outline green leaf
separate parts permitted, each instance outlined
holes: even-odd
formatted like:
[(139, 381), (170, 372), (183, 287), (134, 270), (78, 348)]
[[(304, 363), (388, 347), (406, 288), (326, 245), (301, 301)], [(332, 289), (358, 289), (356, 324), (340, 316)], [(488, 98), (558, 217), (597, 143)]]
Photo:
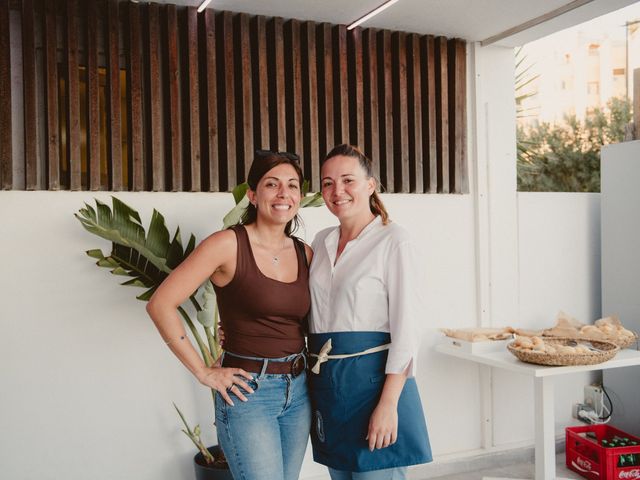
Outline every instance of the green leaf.
[(214, 325), (215, 310), (217, 306), (215, 290), (211, 281), (207, 280), (204, 284), (203, 292), (202, 292), (200, 304), (202, 305), (202, 310), (197, 312), (197, 321), (205, 327), (213, 327)]
[[(117, 220), (114, 219), (108, 206), (96, 199), (98, 213), (96, 219), (91, 218), (91, 214), (87, 214), (85, 209), (81, 209), (76, 216), (84, 228), (91, 233), (117, 244), (132, 248), (154, 265), (158, 269), (168, 274), (172, 269), (167, 265), (165, 256), (168, 245), (168, 231), (165, 236), (163, 233), (166, 229), (162, 216), (158, 214), (153, 221), (154, 233), (149, 235), (150, 238), (145, 239), (142, 227), (136, 223), (139, 216), (129, 207), (118, 206)], [(164, 243), (164, 252), (162, 247)]]
[(244, 212), (249, 204), (249, 200), (246, 196), (241, 199), (231, 211), (227, 213), (223, 219), (223, 229), (229, 228), (231, 226), (238, 224)]
[(176, 268), (183, 259), (184, 255), (181, 239), (179, 226), (176, 230), (174, 237), (169, 246), (167, 253), (167, 265), (172, 269)]
[(164, 217), (154, 208), (145, 245), (156, 257), (166, 257), (169, 246), (169, 233), (165, 224)]
[(100, 259), (104, 258), (104, 255), (101, 249), (94, 249), (86, 251), (86, 253), (88, 256), (93, 258)]
[(144, 229), (141, 224), (140, 218), (138, 213), (126, 204), (115, 197), (112, 197), (113, 211), (113, 220), (112, 224), (114, 228), (120, 231), (124, 237), (133, 239), (138, 243), (143, 242), (145, 233)]
[(105, 267), (113, 269), (114, 268), (118, 267), (118, 263), (113, 258), (109, 257), (105, 257), (97, 261), (96, 264), (101, 267)]
[(183, 258), (186, 259), (191, 253), (194, 250), (196, 241), (195, 235), (191, 234), (189, 241), (185, 250)]
[(148, 288), (152, 285), (145, 284), (145, 283), (141, 278), (137, 277), (122, 283), (121, 285), (126, 286), (132, 286), (144, 288)]
[(114, 213), (107, 205), (96, 199), (97, 213), (87, 205), (86, 208), (81, 208), (75, 215), (81, 224), (87, 231), (112, 242), (112, 252), (107, 256), (99, 249), (87, 250), (87, 255), (98, 260), (97, 265), (111, 269), (113, 274), (132, 277), (122, 285), (139, 287), (147, 289), (136, 298), (147, 301), (159, 285), (175, 267), (179, 265), (194, 248), (196, 243), (195, 236), (191, 234), (187, 250), (183, 253), (179, 229), (176, 229), (172, 242), (168, 242), (169, 234), (165, 225), (164, 218), (159, 212), (154, 211), (148, 235), (145, 237), (145, 231), (141, 224), (139, 213), (113, 196)]
[(122, 275), (126, 276), (129, 275), (129, 272), (123, 268), (119, 266), (117, 267), (111, 271), (112, 274), (117, 275)]
[(247, 182), (238, 185), (234, 188), (232, 192), (234, 199), (235, 203), (237, 204), (244, 198), (249, 187)]
[(111, 211), (107, 205), (100, 201), (96, 199), (97, 211), (97, 223), (103, 225), (111, 225), (112, 216)]
[(312, 195), (306, 196), (301, 200), (301, 208), (312, 207), (316, 207), (324, 205), (324, 201), (320, 192), (317, 192)]
[(96, 213), (94, 209), (88, 204), (85, 201), (85, 204), (86, 208), (80, 210), (80, 211), (84, 217), (85, 215), (88, 219), (89, 218), (95, 222), (96, 220)]
[(137, 296), (136, 299), (143, 301), (149, 301), (149, 300), (157, 288), (155, 285), (154, 287), (149, 289), (142, 294)]

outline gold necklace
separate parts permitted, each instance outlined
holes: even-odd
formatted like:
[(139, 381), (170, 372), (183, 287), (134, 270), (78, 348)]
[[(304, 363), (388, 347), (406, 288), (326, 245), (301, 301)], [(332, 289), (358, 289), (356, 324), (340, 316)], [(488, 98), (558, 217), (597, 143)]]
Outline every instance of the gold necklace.
[(282, 245), (275, 253), (269, 251), (269, 250), (260, 239), (256, 234), (256, 239), (258, 244), (271, 256), (272, 266), (278, 267), (279, 265), (281, 252), (285, 249), (287, 238), (286, 234)]

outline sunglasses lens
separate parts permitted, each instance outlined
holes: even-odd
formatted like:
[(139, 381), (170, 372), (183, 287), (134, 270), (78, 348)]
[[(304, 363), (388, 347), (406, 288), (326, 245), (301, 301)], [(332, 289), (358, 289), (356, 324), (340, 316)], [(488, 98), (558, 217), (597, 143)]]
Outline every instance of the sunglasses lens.
[(298, 155), (294, 153), (286, 152), (276, 152), (269, 150), (256, 150), (255, 152), (256, 156), (260, 157), (279, 156), (284, 157), (299, 164), (300, 159)]
[(298, 155), (293, 153), (285, 152), (278, 152), (281, 154), (285, 157), (297, 163), (299, 163), (300, 160)]

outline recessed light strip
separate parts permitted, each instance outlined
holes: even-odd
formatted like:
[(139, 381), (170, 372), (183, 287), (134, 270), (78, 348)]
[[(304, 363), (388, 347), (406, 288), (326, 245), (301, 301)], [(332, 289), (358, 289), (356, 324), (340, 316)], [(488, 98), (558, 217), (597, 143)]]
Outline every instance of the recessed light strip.
[(388, 0), (382, 4), (378, 7), (358, 19), (349, 25), (348, 25), (347, 29), (350, 30), (354, 29), (354, 28), (378, 14), (398, 1), (399, 0)]
[(204, 0), (200, 5), (197, 10), (198, 13), (201, 13), (208, 5), (212, 0)]

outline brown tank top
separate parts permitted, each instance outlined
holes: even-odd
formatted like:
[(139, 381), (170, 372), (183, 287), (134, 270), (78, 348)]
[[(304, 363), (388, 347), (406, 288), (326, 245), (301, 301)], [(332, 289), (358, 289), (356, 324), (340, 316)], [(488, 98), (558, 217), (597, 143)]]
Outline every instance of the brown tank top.
[(232, 281), (223, 287), (213, 286), (216, 292), (221, 321), (225, 332), (225, 350), (241, 355), (269, 358), (276, 358), (298, 353), (304, 348), (303, 322), (310, 308), (310, 297), (308, 279), (308, 268), (303, 245), (298, 239), (293, 238), (298, 262), (298, 274), (296, 280), (290, 283), (279, 281), (265, 276), (257, 266), (245, 226), (239, 225), (232, 228), (237, 238), (237, 261), (235, 273)]

